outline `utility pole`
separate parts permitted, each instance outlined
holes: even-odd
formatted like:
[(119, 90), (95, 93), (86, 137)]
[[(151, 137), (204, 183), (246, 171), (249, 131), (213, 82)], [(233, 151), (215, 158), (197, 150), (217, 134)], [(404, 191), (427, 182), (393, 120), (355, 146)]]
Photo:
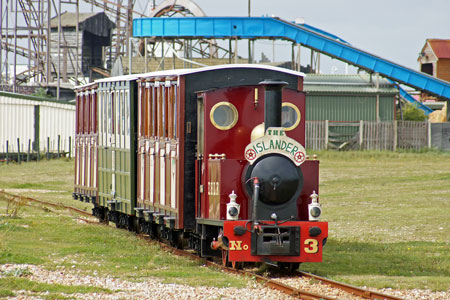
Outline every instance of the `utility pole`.
[[(249, 38), (248, 43), (248, 63), (253, 63), (253, 60), (251, 48), (251, 41)], [(248, 17), (252, 16), (251, 15), (251, 0), (248, 0)]]

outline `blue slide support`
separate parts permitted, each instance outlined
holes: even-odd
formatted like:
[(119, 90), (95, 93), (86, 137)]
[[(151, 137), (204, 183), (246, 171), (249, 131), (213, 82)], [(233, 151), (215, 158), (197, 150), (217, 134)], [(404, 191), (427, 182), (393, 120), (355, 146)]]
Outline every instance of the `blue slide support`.
[(329, 34), (325, 34), (314, 28), (293, 23), (276, 18), (268, 17), (188, 17), (184, 18), (147, 18), (133, 19), (133, 37), (149, 37), (156, 36), (160, 37), (213, 38), (276, 38), (293, 41), (327, 55), (356, 66), (371, 73), (377, 73), (394, 81), (442, 98), (450, 99), (450, 83), (436, 78), (424, 73), (407, 68), (356, 48)]

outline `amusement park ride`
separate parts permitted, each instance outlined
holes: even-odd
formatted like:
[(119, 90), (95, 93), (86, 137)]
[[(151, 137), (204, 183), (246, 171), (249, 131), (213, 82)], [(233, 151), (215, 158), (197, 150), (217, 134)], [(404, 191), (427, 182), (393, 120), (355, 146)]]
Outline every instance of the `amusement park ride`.
[[(292, 53), (288, 68), (300, 71), (300, 52), (302, 46), (310, 49), (310, 72), (319, 69), (321, 53), (337, 59), (372, 74), (378, 74), (395, 82), (444, 99), (450, 99), (450, 83), (399, 65), (354, 47), (336, 36), (311, 26), (269, 17), (206, 17), (202, 9), (191, 0), (164, 0), (159, 3), (132, 1), (126, 3), (121, 0), (104, 1), (98, 0), (84, 0), (93, 8), (102, 10), (114, 24), (111, 32), (109, 45), (103, 48), (101, 65), (91, 66), (90, 74), (95, 71), (107, 77), (120, 61), (120, 69), (126, 74), (147, 72), (167, 69), (190, 68), (211, 65), (239, 63), (254, 63), (255, 40), (280, 40), (292, 45)], [(0, 50), (0, 86), (11, 85), (14, 90), (21, 84), (26, 84), (32, 81), (42, 86), (57, 86), (59, 96), (61, 81), (75, 85), (88, 83), (93, 77), (80, 72), (80, 66), (83, 59), (82, 46), (79, 42), (71, 43), (70, 35), (81, 30), (78, 25), (81, 17), (79, 0), (53, 2), (42, 0), (27, 1), (23, 0), (1, 0), (3, 15), (1, 23)], [(71, 5), (75, 8), (72, 23), (74, 27), (64, 31), (62, 21), (62, 2), (66, 8)], [(431, 110), (417, 102), (399, 87), (401, 97), (410, 102), (414, 102), (428, 114)], [(27, 59), (27, 69), (18, 74), (18, 57)], [(238, 48), (238, 40), (248, 40), (248, 47)], [(244, 48), (248, 48), (248, 55), (238, 56)], [(7, 69), (12, 60), (13, 70)], [(26, 25), (18, 27), (18, 22)]]

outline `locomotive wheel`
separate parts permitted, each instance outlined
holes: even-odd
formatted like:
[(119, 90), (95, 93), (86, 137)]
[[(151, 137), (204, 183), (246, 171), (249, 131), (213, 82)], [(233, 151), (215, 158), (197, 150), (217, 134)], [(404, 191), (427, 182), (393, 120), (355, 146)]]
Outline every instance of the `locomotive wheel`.
[(226, 250), (222, 250), (222, 265), (226, 267), (229, 267), (230, 265), (229, 261), (228, 260), (228, 251)]
[(231, 264), (232, 268), (238, 270), (242, 269), (243, 268), (243, 264), (245, 263), (242, 262), (232, 261)]
[(301, 263), (291, 263), (283, 262), (279, 262), (277, 263), (280, 268), (280, 269), (284, 269), (290, 271), (288, 272), (293, 272), (297, 270), (299, 268), (300, 264)]
[(289, 264), (288, 268), (290, 272), (294, 272), (295, 271), (299, 268), (300, 264), (301, 263), (289, 263)]
[(244, 264), (243, 262), (231, 261), (231, 263), (228, 259), (229, 250), (222, 250), (222, 265), (226, 267), (230, 267), (230, 266), (234, 269), (238, 270), (242, 269)]

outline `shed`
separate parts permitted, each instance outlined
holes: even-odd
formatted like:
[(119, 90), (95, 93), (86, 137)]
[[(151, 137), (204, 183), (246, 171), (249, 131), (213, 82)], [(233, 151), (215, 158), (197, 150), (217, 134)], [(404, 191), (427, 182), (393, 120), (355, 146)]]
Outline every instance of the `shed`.
[[(104, 68), (104, 62), (103, 47), (111, 46), (111, 41), (112, 31), (116, 26), (107, 16), (104, 12), (82, 13), (78, 13), (78, 28), (79, 26), (78, 37), (76, 34), (76, 29), (77, 17), (76, 13), (64, 12), (61, 16), (61, 24), (62, 32), (61, 37), (62, 45), (67, 44), (61, 48), (61, 75), (64, 81), (69, 77), (74, 76), (76, 67), (76, 60), (75, 55), (78, 55), (78, 70), (84, 76), (90, 76), (91, 69), (94, 67)], [(58, 41), (58, 17), (51, 18), (51, 37), (52, 41)], [(57, 66), (58, 62), (58, 50), (56, 43), (51, 49), (52, 62)], [(78, 39), (78, 48), (76, 48), (77, 44)], [(52, 76), (56, 76), (55, 72)]]
[[(385, 123), (394, 121), (396, 113), (396, 100), (399, 92), (395, 85), (385, 79), (375, 75), (364, 74), (350, 75), (341, 75), (307, 74), (304, 83), (304, 91), (307, 93), (306, 100), (307, 141), (312, 142), (320, 131), (328, 137), (328, 145), (334, 145), (337, 149), (358, 139), (360, 132), (361, 125), (360, 121), (364, 121), (379, 124), (377, 121)], [(322, 122), (327, 120), (330, 122)]]
[(307, 94), (306, 99), (306, 116), (307, 120), (323, 120), (349, 122), (370, 121), (391, 121), (395, 120), (396, 108), (396, 99), (399, 92), (395, 85), (388, 80), (375, 75), (363, 74), (352, 75), (318, 74), (307, 74), (304, 83), (304, 90)]
[(423, 72), (435, 77), (448, 81), (450, 81), (450, 39), (427, 39), (425, 44), (420, 52), (418, 60), (420, 64), (420, 70)]
[(20, 152), (25, 153), (29, 150), (36, 152), (43, 152), (48, 150), (51, 152), (57, 152), (59, 148), (61, 152), (72, 152), (72, 145), (69, 145), (74, 141), (75, 127), (75, 107), (74, 103), (50, 100), (37, 97), (5, 92), (0, 92), (0, 155), (5, 152), (14, 153)]

